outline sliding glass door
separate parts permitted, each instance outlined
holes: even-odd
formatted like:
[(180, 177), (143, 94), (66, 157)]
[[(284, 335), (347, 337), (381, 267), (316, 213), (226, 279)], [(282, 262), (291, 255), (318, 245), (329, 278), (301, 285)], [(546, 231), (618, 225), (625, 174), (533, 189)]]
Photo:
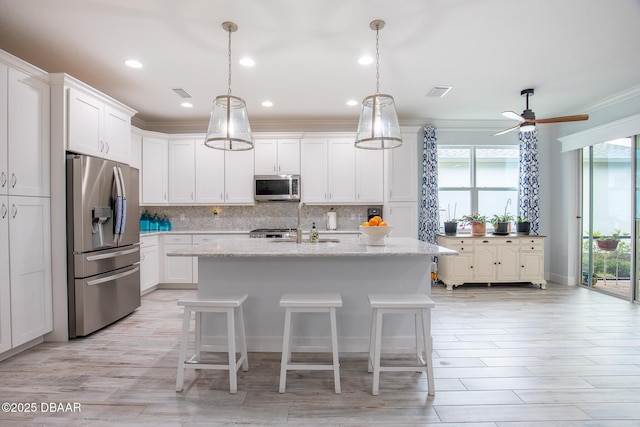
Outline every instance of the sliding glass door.
[(634, 215), (632, 180), (632, 170), (633, 158), (636, 154), (632, 152), (632, 138), (623, 138), (584, 148), (582, 153), (583, 211), (582, 262), (582, 285), (628, 299), (632, 297), (637, 286), (631, 279), (637, 275), (632, 274), (632, 247), (631, 234)]

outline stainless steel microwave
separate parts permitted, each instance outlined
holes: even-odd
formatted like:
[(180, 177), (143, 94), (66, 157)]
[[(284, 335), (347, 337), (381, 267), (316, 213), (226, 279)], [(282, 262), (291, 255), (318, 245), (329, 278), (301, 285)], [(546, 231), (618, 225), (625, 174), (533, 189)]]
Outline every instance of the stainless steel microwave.
[(300, 175), (256, 175), (254, 181), (254, 196), (256, 201), (300, 201)]

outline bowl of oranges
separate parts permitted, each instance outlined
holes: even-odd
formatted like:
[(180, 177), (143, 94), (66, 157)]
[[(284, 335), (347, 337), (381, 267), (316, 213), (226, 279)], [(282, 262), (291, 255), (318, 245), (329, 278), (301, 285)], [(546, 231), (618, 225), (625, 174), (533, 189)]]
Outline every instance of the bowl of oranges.
[(380, 216), (374, 216), (369, 220), (360, 225), (359, 229), (361, 233), (367, 237), (366, 245), (381, 246), (385, 245), (384, 238), (393, 230), (393, 226), (389, 225), (385, 222), (384, 222)]

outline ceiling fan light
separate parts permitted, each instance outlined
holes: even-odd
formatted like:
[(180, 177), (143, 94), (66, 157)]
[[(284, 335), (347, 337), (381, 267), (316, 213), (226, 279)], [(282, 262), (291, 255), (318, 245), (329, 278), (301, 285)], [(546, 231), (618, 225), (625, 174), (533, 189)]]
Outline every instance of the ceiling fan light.
[(229, 95), (224, 95), (214, 98), (209, 124), (205, 140), (205, 145), (213, 149), (240, 151), (253, 149), (254, 145), (254, 141), (251, 133), (245, 101), (241, 98)]
[(380, 94), (377, 94), (366, 97), (363, 101), (356, 137), (355, 147), (365, 149), (387, 149), (399, 147), (402, 143), (402, 137), (396, 111), (395, 104), (393, 97), (389, 95)]
[(519, 131), (522, 132), (530, 132), (535, 130), (536, 129), (534, 123), (526, 122), (520, 125)]

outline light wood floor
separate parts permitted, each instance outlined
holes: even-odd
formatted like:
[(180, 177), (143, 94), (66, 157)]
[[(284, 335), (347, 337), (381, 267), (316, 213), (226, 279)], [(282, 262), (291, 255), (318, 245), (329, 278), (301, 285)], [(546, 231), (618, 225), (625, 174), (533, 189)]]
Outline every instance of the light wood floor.
[[(381, 373), (380, 396), (371, 396), (371, 376), (367, 372), (365, 354), (341, 354), (342, 395), (334, 395), (331, 372), (295, 372), (288, 375), (287, 394), (278, 394), (279, 353), (249, 353), (251, 371), (239, 374), (237, 395), (228, 394), (228, 376), (223, 371), (187, 371), (184, 393), (175, 393), (175, 383), (181, 312), (175, 302), (188, 291), (160, 290), (143, 297), (142, 307), (125, 319), (89, 337), (65, 343), (47, 343), (0, 363), (0, 402), (36, 403), (37, 413), (0, 413), (0, 426), (54, 425), (75, 426), (299, 425), (398, 426), (404, 425), (491, 426), (640, 426), (640, 306), (579, 287), (567, 287), (550, 283), (545, 291), (529, 285), (461, 286), (450, 292), (437, 285), (432, 292), (437, 306), (433, 313), (434, 359), (436, 397), (428, 398), (424, 373)], [(80, 403), (81, 413), (40, 411), (42, 403)]]

